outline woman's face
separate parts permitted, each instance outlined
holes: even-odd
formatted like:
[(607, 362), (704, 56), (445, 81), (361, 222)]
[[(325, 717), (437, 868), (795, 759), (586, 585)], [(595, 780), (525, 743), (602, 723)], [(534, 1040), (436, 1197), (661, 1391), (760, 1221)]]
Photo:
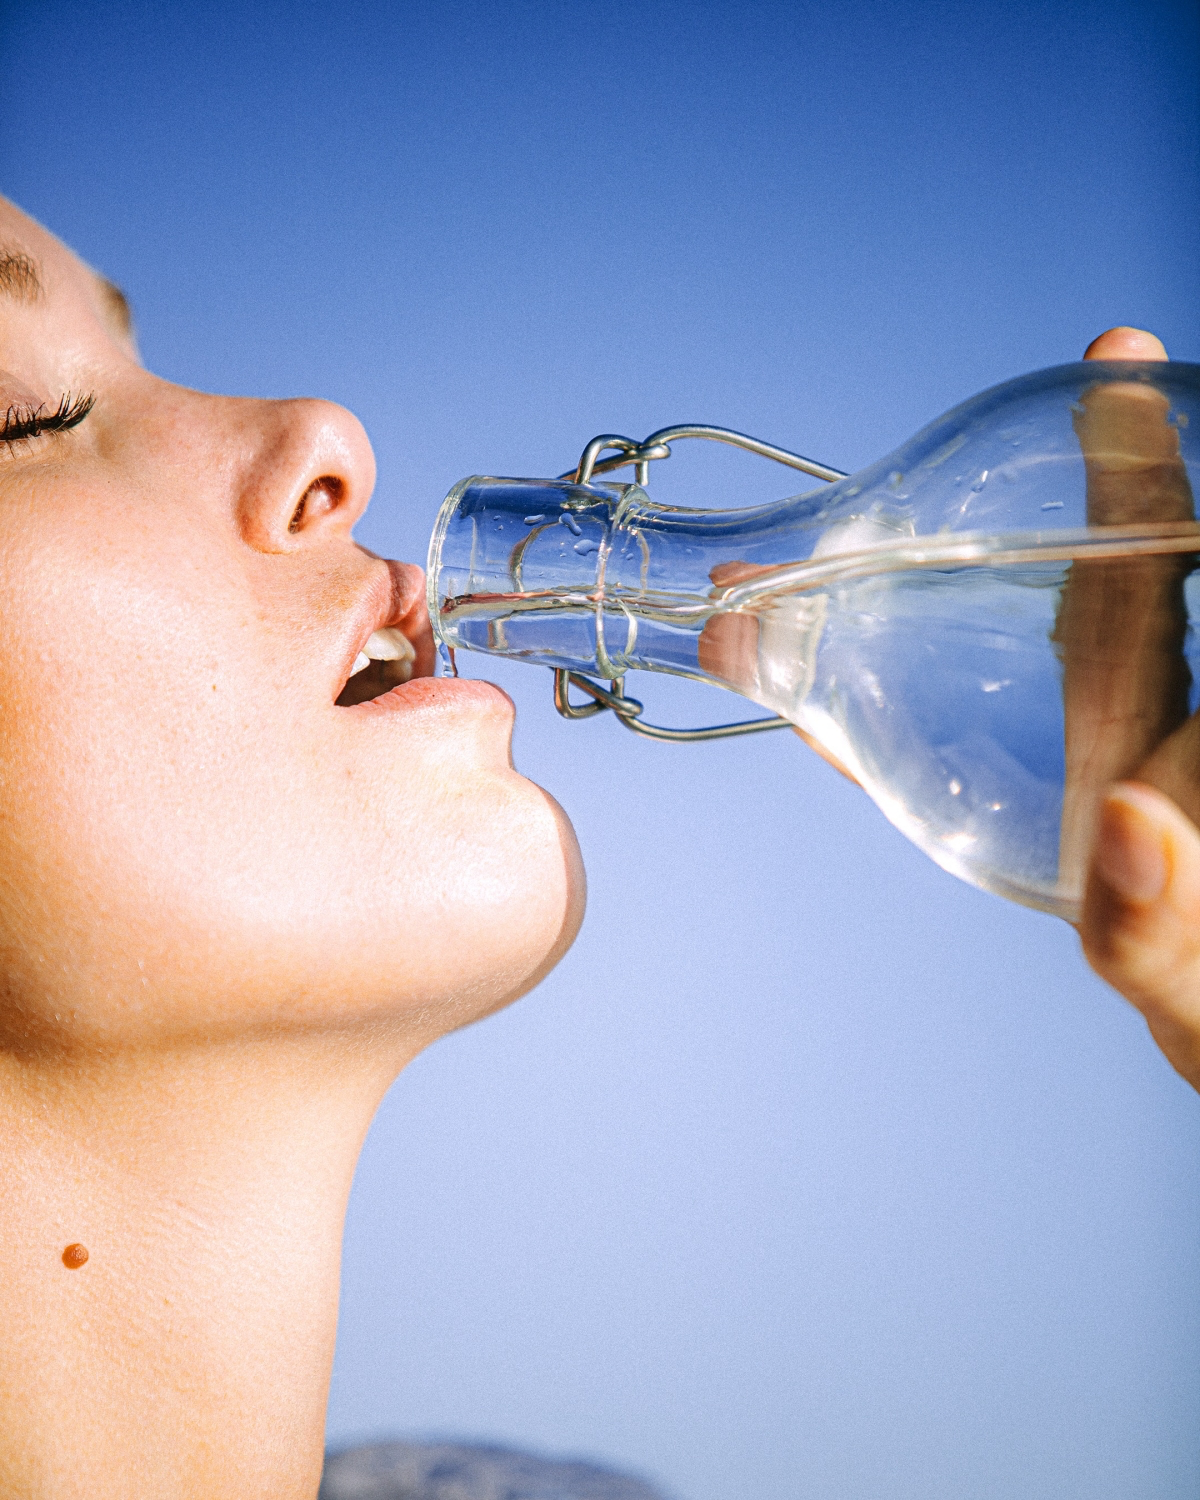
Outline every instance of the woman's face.
[[(323, 1027), (395, 1019), (424, 1039), (493, 1009), (530, 986), (567, 948), (582, 916), (583, 878), (573, 834), (560, 808), (510, 767), (511, 702), (496, 687), (435, 677), (419, 568), (374, 558), (350, 537), (374, 485), (374, 458), (362, 426), (345, 410), (318, 400), (262, 401), (207, 396), (158, 380), (138, 364), (121, 296), (36, 224), (0, 199), (0, 416), (10, 432), (92, 395), (95, 405), (78, 425), (0, 444), (0, 946), (5, 982), (0, 1029), (15, 1047), (179, 1041), (281, 1026)], [(338, 704), (360, 651), (376, 629), (400, 628), (416, 650), (414, 679), (366, 702)], [(344, 697), (386, 685), (376, 667)]]

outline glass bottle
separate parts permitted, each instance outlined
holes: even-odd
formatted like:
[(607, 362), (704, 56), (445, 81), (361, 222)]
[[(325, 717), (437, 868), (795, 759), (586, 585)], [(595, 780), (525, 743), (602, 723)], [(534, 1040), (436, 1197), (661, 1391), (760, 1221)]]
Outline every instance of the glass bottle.
[[(584, 687), (637, 670), (666, 672), (726, 686), (792, 722), (859, 781), (887, 816), (945, 869), (992, 892), (1072, 919), (1077, 914), (1098, 800), (1107, 783), (1154, 766), (1200, 792), (1200, 723), (1190, 720), (1197, 707), (1200, 532), (1193, 503), (1200, 365), (1093, 361), (1036, 372), (982, 393), (937, 420), (880, 463), (801, 495), (748, 509), (690, 509), (653, 503), (644, 486), (650, 460), (670, 452), (666, 442), (607, 441), (629, 451), (593, 468), (598, 438), (584, 454), (583, 479), (466, 478), (445, 499), (430, 543), (429, 607), (438, 642), (575, 673)], [(596, 479), (598, 469), (635, 462), (640, 484)], [(837, 474), (803, 459), (795, 462), (816, 474)], [(671, 429), (673, 435), (716, 435), (702, 429)]]

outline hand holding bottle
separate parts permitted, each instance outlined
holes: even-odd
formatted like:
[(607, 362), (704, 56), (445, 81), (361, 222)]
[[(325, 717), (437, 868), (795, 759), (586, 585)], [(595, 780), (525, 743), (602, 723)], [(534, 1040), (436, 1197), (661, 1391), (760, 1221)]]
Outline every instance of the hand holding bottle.
[[(1155, 1040), (1178, 1073), (1200, 1090), (1200, 833), (1192, 820), (1200, 813), (1200, 716), (1193, 715), (1172, 732), (1140, 765), (1113, 773), (1132, 777), (1110, 786), (1100, 802), (1079, 930), (1085, 954), (1094, 969), (1143, 1013)], [(1157, 337), (1137, 330), (1116, 327), (1093, 342), (1084, 358), (1154, 360), (1168, 357)], [(1109, 722), (1109, 749), (1119, 760), (1131, 731), (1127, 724)], [(1108, 504), (1124, 504), (1120, 479), (1108, 474), (1099, 481)], [(1164, 507), (1183, 503), (1177, 485), (1168, 483), (1159, 499)], [(1170, 674), (1176, 660), (1161, 643), (1156, 671)], [(1136, 475), (1126, 487), (1129, 502), (1146, 489)], [(1063, 641), (1065, 673), (1072, 672), (1069, 643)], [(1077, 711), (1077, 724), (1088, 715), (1082, 704)], [(1170, 455), (1162, 466), (1169, 476)], [(1064, 820), (1064, 840), (1071, 836)]]
[[(1145, 1014), (1154, 1038), (1177, 1070), (1200, 1090), (1200, 831), (1200, 715), (1187, 716), (1190, 675), (1184, 652), (1187, 611), (1182, 589), (1192, 562), (1184, 554), (1076, 562), (1064, 587), (1053, 638), (1062, 661), (1066, 764), (1059, 869), (1081, 884), (1086, 872), (1086, 896), (1079, 928), (1088, 962)], [(1074, 424), (1087, 469), (1087, 521), (1096, 526), (1192, 520), (1194, 503), (1165, 396), (1133, 381), (1095, 386), (1083, 398)], [(717, 614), (706, 624), (698, 644), (702, 670), (752, 696), (759, 663), (759, 620), (752, 614)], [(1139, 330), (1116, 327), (1092, 342), (1086, 359), (1156, 361), (1168, 358), (1160, 340)], [(769, 570), (740, 561), (722, 563), (709, 574), (714, 588), (725, 589)], [(823, 746), (797, 729), (809, 744), (846, 775), (850, 774)]]

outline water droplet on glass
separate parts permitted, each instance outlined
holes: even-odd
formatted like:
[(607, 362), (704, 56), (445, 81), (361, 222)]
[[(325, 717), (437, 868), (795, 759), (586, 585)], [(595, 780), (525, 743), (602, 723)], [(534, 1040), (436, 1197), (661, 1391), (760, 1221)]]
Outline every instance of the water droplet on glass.
[(899, 486), (902, 481), (903, 477), (902, 473), (898, 471), (892, 471), (888, 476), (887, 484), (894, 488)]
[(575, 536), (579, 536), (582, 534), (580, 526), (573, 515), (565, 511), (560, 514), (559, 521), (563, 525)]
[(977, 493), (982, 490), (988, 479), (989, 471), (985, 469), (980, 475), (978, 479), (971, 486), (972, 491)]
[(580, 555), (586, 555), (599, 550), (599, 543), (591, 539), (584, 539), (574, 544), (574, 551)]
[(1061, 509), (1065, 506), (1063, 501), (1051, 501), (1041, 504), (1042, 511), (1048, 511), (1056, 509)]
[(532, 526), (542, 522), (546, 517), (542, 514), (535, 514), (533, 515), (528, 515), (524, 517), (524, 523), (528, 526)]
[(961, 793), (962, 787), (961, 782), (956, 779), (952, 779), (947, 786), (952, 796), (957, 796)]

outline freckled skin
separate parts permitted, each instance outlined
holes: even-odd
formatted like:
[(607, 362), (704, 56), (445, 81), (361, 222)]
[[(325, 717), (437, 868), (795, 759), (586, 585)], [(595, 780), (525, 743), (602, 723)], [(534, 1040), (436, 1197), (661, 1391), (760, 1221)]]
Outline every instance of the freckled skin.
[(89, 1260), (89, 1253), (85, 1246), (78, 1243), (74, 1243), (65, 1247), (62, 1253), (62, 1263), (69, 1269), (79, 1269)]
[[(374, 457), (361, 425), (329, 402), (236, 400), (182, 389), (145, 371), (98, 278), (52, 236), (0, 199), (0, 247), (36, 261), (41, 290), (0, 298), (0, 413), (94, 391), (95, 407), (76, 429), (0, 451), (0, 1201), (0, 1496), (176, 1500), (311, 1500), (317, 1489), (335, 1327), (342, 1219), (357, 1154), (375, 1108), (400, 1068), (430, 1042), (503, 1006), (533, 986), (570, 944), (581, 918), (584, 883), (575, 840), (561, 809), (511, 767), (512, 704), (482, 683), (437, 683), (419, 568), (373, 557), (350, 534), (374, 484)], [(379, 625), (399, 627), (415, 646), (417, 677), (391, 703), (335, 704), (359, 647)], [(81, 1218), (104, 1254), (86, 1277), (48, 1275), (44, 1246)]]

